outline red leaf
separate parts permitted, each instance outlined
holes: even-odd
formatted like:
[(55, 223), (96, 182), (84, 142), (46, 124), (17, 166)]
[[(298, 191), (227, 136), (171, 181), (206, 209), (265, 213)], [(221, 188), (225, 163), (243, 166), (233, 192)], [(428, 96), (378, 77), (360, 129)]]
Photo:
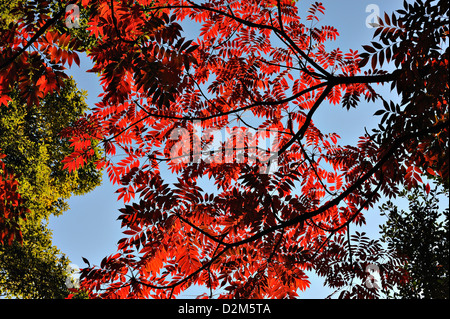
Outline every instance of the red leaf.
[(425, 187), (426, 194), (429, 194), (431, 189), (431, 188), (428, 182)]

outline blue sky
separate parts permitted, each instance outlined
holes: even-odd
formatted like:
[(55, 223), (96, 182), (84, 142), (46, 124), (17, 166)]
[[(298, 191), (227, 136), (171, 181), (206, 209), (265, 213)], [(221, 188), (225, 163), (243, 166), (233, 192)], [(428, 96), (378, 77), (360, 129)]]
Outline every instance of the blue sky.
[[(99, 264), (103, 257), (115, 253), (117, 241), (123, 237), (120, 222), (116, 220), (119, 214), (118, 209), (122, 207), (124, 203), (117, 201), (116, 186), (111, 185), (105, 173), (102, 185), (89, 194), (73, 197), (69, 200), (70, 210), (58, 217), (51, 217), (49, 221), (49, 228), (53, 230), (53, 242), (72, 262), (80, 267), (85, 267), (81, 257), (87, 258), (91, 264)], [(361, 52), (361, 45), (368, 44), (372, 39), (373, 29), (369, 29), (366, 25), (366, 19), (374, 12), (367, 9), (379, 8), (381, 13), (386, 12), (390, 13), (402, 7), (403, 0), (384, 0), (380, 1), (366, 0), (326, 0), (322, 2), (326, 9), (325, 14), (319, 24), (335, 26), (340, 34), (334, 45), (340, 48), (345, 52), (350, 48)], [(354, 144), (358, 137), (364, 135), (364, 126), (369, 130), (377, 125), (378, 118), (370, 117), (382, 105), (378, 104), (368, 104), (363, 101), (356, 109), (346, 111), (339, 106), (323, 105), (315, 115), (314, 120), (318, 127), (323, 128), (327, 131), (339, 133), (342, 139), (341, 143)], [(98, 95), (102, 92), (97, 75), (84, 72), (90, 68), (90, 60), (81, 58), (81, 68), (73, 67), (69, 72), (76, 81), (79, 88), (87, 91), (88, 95), (87, 102), (91, 108), (99, 100)], [(321, 280), (312, 276), (311, 281), (311, 288), (301, 295), (304, 298), (325, 298), (330, 290), (323, 288)], [(371, 236), (377, 236), (379, 230), (378, 226), (383, 220), (375, 209), (365, 214), (368, 224), (364, 230)], [(306, 12), (311, 1), (300, 0), (299, 5), (301, 12)], [(389, 88), (383, 87), (379, 90), (389, 95)], [(188, 28), (184, 37), (189, 38), (191, 34)], [(186, 294), (195, 294), (195, 290)], [(392, 98), (396, 99), (395, 93)]]

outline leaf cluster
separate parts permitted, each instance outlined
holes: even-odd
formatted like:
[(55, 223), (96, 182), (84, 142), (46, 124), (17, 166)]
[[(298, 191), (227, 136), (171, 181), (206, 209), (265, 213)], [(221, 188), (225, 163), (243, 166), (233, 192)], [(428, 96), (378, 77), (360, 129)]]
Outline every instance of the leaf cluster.
[[(319, 26), (325, 8), (317, 1), (300, 17), (297, 2), (289, 0), (210, 1), (202, 3), (189, 0), (153, 1), (96, 1), (82, 0), (88, 35), (78, 39), (62, 29), (52, 29), (63, 13), (39, 18), (39, 28), (31, 17), (36, 11), (45, 13), (41, 4), (17, 9), (26, 17), (1, 34), (6, 43), (1, 49), (5, 54), (0, 63), (0, 97), (4, 104), (9, 101), (9, 90), (15, 85), (30, 106), (44, 94), (61, 91), (60, 67), (74, 61), (76, 52), (88, 48), (79, 41), (95, 38), (89, 45), (88, 54), (104, 91), (92, 112), (73, 122), (61, 134), (74, 150), (59, 163), (72, 174), (95, 162), (97, 169), (105, 168), (111, 181), (118, 186), (118, 198), (126, 203), (119, 216), (124, 231), (117, 252), (82, 270), (81, 289), (98, 298), (173, 298), (194, 284), (206, 287), (210, 298), (219, 290), (221, 298), (294, 298), (310, 285), (305, 271), (314, 270), (326, 276), (328, 284), (342, 290), (341, 297), (379, 298), (380, 292), (365, 285), (345, 286), (355, 278), (364, 279), (368, 263), (375, 264), (383, 270), (382, 289), (388, 289), (404, 278), (398, 268), (398, 255), (359, 234), (349, 238), (349, 224), (364, 224), (363, 211), (371, 207), (383, 194), (391, 198), (399, 193), (399, 183), (412, 188), (420, 183), (422, 172), (448, 177), (448, 159), (442, 156), (448, 145), (448, 75), (443, 71), (448, 65), (448, 49), (441, 45), (449, 37), (444, 22), (448, 7), (442, 0), (437, 7), (419, 1), (392, 16), (385, 15), (374, 35), (382, 40), (363, 47), (367, 52), (327, 50), (326, 42), (337, 40), (338, 32), (333, 26)], [(326, 103), (347, 108), (357, 107), (363, 98), (367, 101), (383, 100), (379, 130), (360, 137), (356, 145), (342, 146), (337, 133), (326, 133), (313, 120), (316, 111)], [(372, 86), (377, 83), (390, 83), (403, 97), (399, 106), (382, 99)], [(197, 24), (198, 33), (183, 37), (182, 20)], [(392, 61), (397, 69), (393, 72), (375, 69)], [(105, 151), (104, 157), (98, 157), (95, 149), (100, 141)], [(363, 72), (361, 68), (371, 60), (372, 68)], [(35, 52), (25, 53), (35, 43), (39, 45)]]
[[(399, 75), (397, 79), (391, 83), (391, 89), (395, 88), (402, 98), (401, 103), (397, 104), (383, 99), (383, 109), (376, 111), (374, 115), (382, 117), (378, 128), (373, 130), (372, 138), (380, 145), (389, 145), (393, 137), (409, 132), (423, 131), (427, 127), (437, 126), (448, 120), (449, 114), (448, 59), (449, 55), (448, 2), (444, 1), (421, 1), (411, 4), (404, 1), (403, 8), (390, 15), (385, 14), (384, 19), (380, 19), (373, 37), (379, 39), (368, 45), (364, 46), (365, 52), (361, 54), (362, 60), (360, 65), (364, 65), (370, 61), (373, 69), (383, 65), (384, 61), (393, 63)], [(398, 152), (394, 155), (398, 158), (406, 154), (410, 157), (401, 172), (406, 178), (408, 187), (415, 187), (420, 179), (410, 179), (412, 169), (420, 174), (424, 173), (435, 174), (448, 181), (448, 127), (440, 131), (423, 137), (410, 140), (402, 152)]]
[[(65, 285), (69, 260), (52, 244), (52, 235), (47, 224), (50, 215), (58, 216), (68, 209), (67, 199), (74, 195), (80, 195), (90, 191), (100, 184), (101, 176), (92, 161), (76, 172), (70, 173), (63, 169), (62, 160), (72, 151), (69, 140), (60, 136), (61, 131), (76, 121), (87, 109), (84, 93), (78, 90), (74, 81), (71, 79), (66, 81), (64, 88), (58, 93), (49, 94), (39, 102), (39, 106), (24, 104), (16, 90), (11, 95), (11, 99), (7, 106), (0, 106), (0, 147), (6, 154), (2, 163), (6, 169), (17, 174), (13, 179), (15, 192), (17, 192), (15, 205), (18, 215), (20, 207), (27, 209), (20, 220), (16, 220), (16, 216), (6, 216), (1, 225), (7, 225), (15, 222), (21, 236), (7, 242), (2, 240), (0, 247), (0, 285), (1, 293), (9, 297), (30, 298), (64, 298), (68, 292)], [(2, 239), (10, 233), (1, 230)], [(11, 197), (5, 202), (8, 206), (13, 197)], [(94, 151), (100, 157), (100, 148)], [(5, 186), (2, 191), (9, 190)], [(2, 210), (5, 214), (8, 210)]]
[(448, 207), (444, 209), (439, 208), (439, 197), (448, 200), (448, 188), (445, 195), (440, 184), (433, 188), (416, 188), (410, 191), (401, 192), (401, 197), (408, 200), (408, 210), (401, 209), (390, 201), (384, 204), (380, 208), (383, 214), (387, 217), (387, 221), (381, 227), (382, 240), (392, 249), (405, 257), (402, 267), (408, 274), (408, 280), (398, 287), (398, 291), (390, 295), (396, 298), (404, 298), (449, 299), (449, 252), (448, 229), (449, 211)]

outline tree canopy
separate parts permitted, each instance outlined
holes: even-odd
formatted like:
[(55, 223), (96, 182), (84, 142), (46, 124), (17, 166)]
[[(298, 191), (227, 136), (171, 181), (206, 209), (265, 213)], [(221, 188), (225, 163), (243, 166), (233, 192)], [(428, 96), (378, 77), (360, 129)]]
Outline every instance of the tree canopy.
[[(330, 286), (341, 291), (340, 297), (374, 298), (404, 279), (399, 255), (358, 233), (350, 237), (349, 226), (365, 224), (363, 211), (373, 206), (382, 196), (397, 197), (401, 185), (410, 188), (420, 186), (424, 173), (448, 180), (448, 3), (444, 1), (417, 1), (381, 18), (374, 32), (374, 41), (364, 46), (365, 52), (329, 50), (326, 44), (339, 38), (334, 26), (319, 25), (326, 8), (317, 1), (305, 12), (299, 11), (298, 2), (290, 0), (236, 1), (207, 0), (97, 1), (82, 0), (78, 8), (82, 8), (86, 28), (72, 33), (60, 25), (76, 16), (50, 1), (34, 2), (20, 1), (13, 12), (22, 19), (10, 23), (9, 29), (1, 31), (0, 84), (0, 103), (10, 103), (12, 88), (25, 104), (38, 107), (45, 96), (63, 90), (66, 85), (64, 67), (79, 63), (78, 53), (85, 52), (93, 64), (91, 71), (99, 74), (103, 92), (100, 100), (90, 112), (62, 130), (62, 137), (71, 143), (72, 153), (60, 161), (69, 172), (75, 173), (94, 162), (97, 169), (105, 169), (111, 181), (118, 186), (118, 199), (125, 201), (119, 216), (125, 235), (119, 242), (117, 252), (104, 258), (99, 266), (88, 264), (82, 271), (81, 287), (93, 298), (173, 298), (195, 283), (210, 290), (204, 297), (211, 297), (218, 290), (221, 298), (293, 298), (310, 285), (305, 271), (314, 271), (325, 277)], [(349, 109), (358, 107), (362, 100), (378, 102), (382, 108), (374, 113), (381, 118), (379, 127), (371, 132), (362, 132), (357, 145), (340, 145), (340, 136), (315, 125), (314, 113), (326, 103)], [(375, 91), (378, 83), (389, 84), (402, 98), (400, 105), (388, 100)], [(380, 289), (364, 281), (371, 266), (380, 268)], [(181, 23), (186, 19), (198, 25), (198, 35), (184, 35)], [(100, 158), (96, 149), (98, 141), (105, 152)], [(394, 64), (394, 71), (382, 70), (387, 63)], [(364, 279), (361, 283), (353, 283), (354, 278)]]
[[(21, 241), (16, 241), (0, 246), (0, 291), (9, 296), (28, 298), (63, 298), (69, 294), (65, 285), (69, 260), (52, 244), (51, 230), (47, 226), (50, 215), (57, 216), (68, 210), (67, 199), (74, 195), (82, 195), (94, 189), (101, 181), (101, 174), (91, 162), (81, 169), (71, 173), (63, 169), (62, 160), (72, 151), (68, 140), (61, 138), (60, 132), (75, 122), (88, 109), (83, 93), (77, 89), (73, 80), (65, 80), (65, 86), (59, 93), (55, 92), (42, 99), (39, 107), (24, 104), (18, 95), (13, 92), (9, 103), (0, 107), (0, 149), (7, 155), (2, 161), (8, 170), (18, 173), (16, 190), (28, 211), (18, 223), (21, 233)], [(95, 150), (99, 156), (99, 149)]]
[[(15, 211), (15, 215), (3, 213), (1, 225), (10, 225), (1, 233), (0, 258), (0, 292), (2, 296), (24, 298), (65, 298), (68, 294), (66, 279), (70, 275), (68, 270), (69, 260), (52, 242), (52, 232), (48, 227), (49, 215), (57, 216), (68, 210), (67, 199), (74, 195), (81, 195), (94, 189), (101, 182), (101, 174), (91, 162), (83, 168), (71, 173), (63, 169), (62, 160), (72, 151), (68, 139), (61, 137), (61, 131), (71, 125), (87, 111), (88, 107), (85, 101), (85, 94), (78, 89), (72, 78), (57, 79), (63, 85), (59, 90), (38, 93), (35, 103), (30, 103), (25, 99), (23, 92), (29, 88), (12, 81), (3, 93), (3, 105), (0, 105), (0, 149), (3, 154), (2, 170), (13, 182), (15, 202), (7, 199), (6, 204), (19, 206)], [(21, 23), (27, 12), (18, 10), (22, 5), (28, 6), (28, 14), (33, 7), (31, 3), (16, 1), (1, 1), (0, 26), (3, 36), (12, 31), (8, 28)], [(34, 65), (27, 72), (23, 72), (21, 79), (32, 78), (35, 73)], [(95, 146), (95, 151), (98, 157), (100, 149)], [(10, 47), (12, 43), (5, 42), (5, 48)], [(57, 10), (50, 6), (52, 12)], [(52, 29), (62, 27), (55, 25)], [(2, 186), (2, 191), (8, 188)]]
[(410, 191), (403, 191), (399, 196), (408, 200), (408, 210), (399, 209), (393, 202), (389, 201), (381, 206), (382, 211), (387, 217), (386, 223), (382, 225), (382, 240), (406, 258), (403, 266), (408, 275), (408, 280), (398, 287), (398, 292), (390, 293), (392, 297), (410, 298), (449, 299), (449, 240), (449, 208), (439, 207), (439, 196), (443, 200), (448, 202), (448, 188), (442, 187), (442, 183), (436, 183), (435, 187), (416, 188)]

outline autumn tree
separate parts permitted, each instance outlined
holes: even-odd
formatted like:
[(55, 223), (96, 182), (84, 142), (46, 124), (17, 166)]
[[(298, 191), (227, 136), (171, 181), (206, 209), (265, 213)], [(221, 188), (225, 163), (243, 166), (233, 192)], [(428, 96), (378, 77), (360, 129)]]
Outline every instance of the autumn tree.
[[(210, 298), (219, 287), (221, 298), (292, 298), (309, 286), (307, 269), (326, 275), (336, 288), (346, 286), (353, 277), (360, 278), (370, 264), (375, 263), (382, 271), (381, 290), (389, 288), (403, 277), (396, 256), (360, 236), (351, 238), (348, 232), (349, 224), (364, 224), (363, 211), (376, 203), (382, 196), (395, 197), (401, 184), (411, 187), (420, 183), (422, 172), (448, 178), (448, 158), (442, 155), (448, 150), (448, 3), (444, 1), (419, 1), (383, 18), (375, 32), (375, 40), (364, 47), (365, 52), (333, 50), (327, 51), (326, 42), (337, 40), (338, 32), (333, 26), (321, 26), (318, 22), (326, 10), (321, 3), (315, 2), (307, 12), (300, 12), (296, 2), (291, 0), (237, 1), (82, 1), (81, 6), (86, 9), (87, 29), (96, 40), (87, 52), (93, 63), (91, 71), (99, 74), (104, 92), (92, 112), (63, 131), (63, 136), (71, 141), (74, 152), (62, 161), (70, 172), (77, 170), (94, 157), (93, 141), (101, 141), (106, 156), (96, 161), (98, 168), (105, 168), (111, 181), (118, 185), (118, 199), (126, 201), (120, 215), (125, 237), (119, 241), (117, 253), (104, 258), (99, 266), (88, 264), (82, 272), (82, 286), (94, 298), (173, 298), (193, 284), (204, 286)], [(60, 65), (76, 60), (76, 51), (84, 49), (79, 40), (65, 33), (52, 30), (51, 26), (62, 19), (64, 12), (39, 14), (48, 9), (39, 3), (34, 7), (20, 7), (25, 16), (25, 29), (16, 28), (6, 33), (10, 38), (0, 62), (0, 92), (6, 92), (9, 84), (19, 82), (19, 91), (28, 104), (37, 103), (40, 94), (59, 89)], [(357, 145), (339, 145), (339, 135), (315, 126), (313, 117), (318, 108), (327, 103), (350, 109), (358, 106), (361, 99), (380, 102), (380, 126), (376, 131), (362, 133)], [(374, 86), (379, 83), (390, 84), (403, 98), (399, 106), (377, 94)], [(380, 296), (377, 289), (358, 283), (358, 289), (348, 290), (341, 296), (367, 298)], [(184, 35), (181, 23), (184, 19), (198, 25), (198, 35)], [(332, 260), (346, 263), (346, 278), (339, 280), (340, 274), (328, 266)], [(388, 72), (378, 68), (389, 62), (395, 66), (395, 71)], [(33, 43), (40, 44), (35, 55), (25, 51)], [(32, 67), (38, 69), (32, 77), (21, 75)], [(360, 251), (357, 264), (353, 252)]]
[[(337, 30), (331, 26), (316, 27), (312, 23), (325, 11), (321, 3), (314, 3), (304, 19), (298, 17), (296, 3), (289, 1), (253, 1), (226, 3), (211, 1), (202, 4), (186, 1), (123, 4), (114, 2), (90, 4), (105, 15), (92, 17), (92, 29), (102, 40), (97, 50), (92, 50), (93, 71), (101, 72), (104, 95), (90, 120), (97, 128), (89, 133), (85, 130), (74, 136), (76, 151), (66, 162), (71, 169), (87, 149), (81, 146), (94, 133), (104, 137), (107, 159), (104, 163), (112, 181), (121, 185), (118, 198), (135, 202), (124, 207), (120, 216), (126, 237), (120, 241), (118, 253), (105, 258), (100, 266), (83, 269), (84, 287), (98, 292), (92, 296), (110, 298), (173, 297), (193, 284), (205, 285), (212, 292), (221, 286), (226, 293), (221, 297), (293, 297), (310, 284), (304, 272), (330, 260), (324, 249), (332, 246), (334, 255), (342, 259), (348, 257), (348, 241), (342, 239), (350, 223), (364, 223), (362, 211), (376, 202), (382, 194), (391, 197), (398, 193), (398, 184), (417, 185), (423, 170), (446, 177), (448, 161), (441, 155), (448, 139), (448, 83), (447, 79), (448, 50), (440, 46), (449, 38), (445, 22), (448, 5), (442, 1), (436, 5), (410, 4), (395, 14), (385, 16), (375, 34), (380, 40), (365, 46), (366, 53), (333, 51), (326, 52), (324, 42), (337, 39)], [(348, 108), (357, 106), (360, 98), (382, 101), (384, 108), (379, 130), (362, 136), (357, 146), (340, 146), (337, 134), (323, 134), (311, 121), (315, 111), (326, 101)], [(403, 97), (403, 105), (396, 105), (377, 96), (372, 83), (390, 83)], [(190, 19), (201, 24), (199, 38), (187, 43), (176, 20)], [(396, 263), (393, 259), (384, 266), (384, 278), (395, 278)], [(178, 176), (177, 182), (168, 183), (161, 172), (167, 167)], [(200, 186), (205, 175), (214, 182), (215, 190), (204, 191)], [(376, 68), (386, 62), (393, 62), (398, 69), (389, 73)], [(264, 149), (258, 141), (270, 138), (273, 131), (278, 135)], [(361, 74), (361, 68), (370, 60), (372, 67)], [(223, 130), (225, 137), (217, 142), (217, 130)], [(125, 157), (119, 161), (114, 155), (120, 151)], [(276, 160), (276, 169), (268, 166)]]

